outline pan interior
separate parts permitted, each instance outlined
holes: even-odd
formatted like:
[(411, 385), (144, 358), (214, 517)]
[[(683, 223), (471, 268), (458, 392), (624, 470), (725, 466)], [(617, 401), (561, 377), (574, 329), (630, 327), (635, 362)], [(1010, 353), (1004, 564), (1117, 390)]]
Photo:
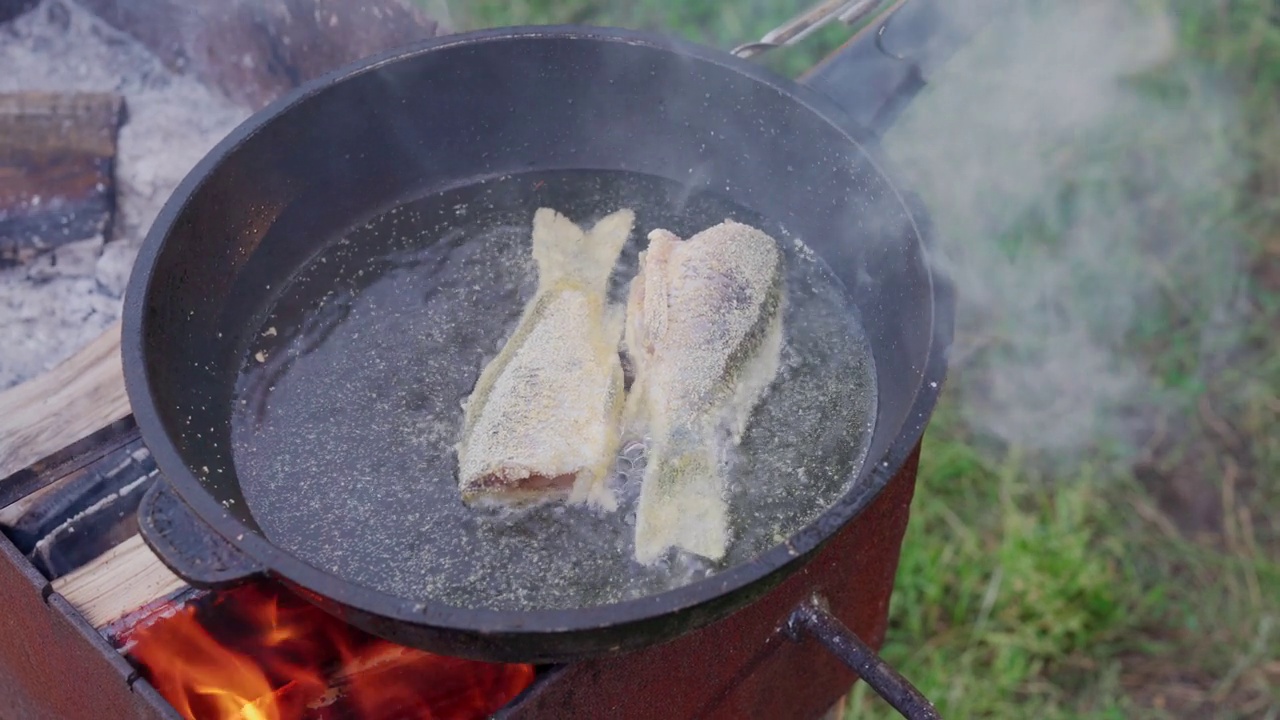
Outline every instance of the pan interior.
[[(418, 601), (501, 610), (559, 609), (608, 604), (669, 590), (754, 558), (808, 524), (849, 490), (870, 442), (876, 407), (876, 384), (871, 352), (855, 308), (832, 271), (785, 228), (712, 192), (654, 176), (622, 171), (560, 170), (501, 176), (405, 202), (334, 238), (260, 309), (242, 352), (232, 426), (234, 468), (253, 518), (272, 542), (307, 562), (353, 583)], [(554, 207), (583, 225), (623, 206), (636, 210), (637, 224), (611, 282), (611, 296), (621, 302), (649, 230), (663, 226), (684, 237), (729, 218), (760, 227), (780, 240), (788, 260), (782, 370), (754, 414), (740, 448), (728, 455), (733, 539), (728, 556), (719, 564), (673, 552), (659, 567), (643, 568), (630, 559), (641, 446), (625, 443), (616, 478), (622, 488), (623, 506), (612, 515), (556, 504), (507, 514), (466, 508), (459, 498), (454, 450), (465, 400), (485, 364), (497, 353), (537, 285), (528, 238), (533, 212), (540, 206)]]

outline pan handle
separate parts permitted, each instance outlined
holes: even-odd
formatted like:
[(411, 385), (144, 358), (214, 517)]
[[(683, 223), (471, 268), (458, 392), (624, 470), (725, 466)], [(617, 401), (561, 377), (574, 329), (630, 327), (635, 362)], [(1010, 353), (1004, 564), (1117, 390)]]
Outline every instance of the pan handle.
[(904, 717), (910, 720), (940, 720), (940, 715), (930, 701), (905, 678), (890, 666), (831, 613), (824, 598), (816, 595), (792, 611), (786, 625), (786, 633), (792, 641), (800, 642), (811, 637), (819, 642), (900, 713)]
[(906, 0), (819, 0), (816, 4), (798, 14), (765, 35), (758, 41), (743, 44), (733, 49), (732, 53), (745, 59), (751, 58), (776, 48), (790, 46), (798, 43), (832, 22), (839, 21), (851, 26), (878, 14), (888, 15)]
[(163, 477), (158, 477), (145, 494), (138, 509), (139, 530), (143, 539), (169, 569), (192, 586), (203, 588), (219, 587), (237, 583), (265, 572), (264, 567), (229, 543), (193, 513)]
[(732, 52), (740, 57), (750, 58), (771, 49), (794, 44), (835, 19), (853, 26), (868, 20), (845, 45), (802, 76), (802, 82), (822, 92), (837, 103), (855, 123), (858, 140), (872, 140), (882, 135), (943, 64), (975, 34), (976, 30), (1010, 0), (823, 0), (757, 41), (740, 46)]

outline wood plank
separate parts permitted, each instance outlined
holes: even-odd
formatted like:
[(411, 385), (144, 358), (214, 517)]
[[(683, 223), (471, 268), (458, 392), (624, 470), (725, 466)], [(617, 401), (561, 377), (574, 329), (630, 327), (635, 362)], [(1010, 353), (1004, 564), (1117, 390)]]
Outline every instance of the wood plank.
[(27, 262), (40, 253), (69, 243), (98, 237), (107, 238), (115, 205), (113, 173), (118, 131), (122, 118), (123, 98), (115, 93), (69, 93), (19, 92), (0, 94), (0, 266)]
[(135, 535), (84, 566), (52, 583), (53, 590), (61, 595), (84, 616), (93, 627), (102, 628), (117, 619), (145, 605), (187, 588), (187, 584), (168, 570), (145, 544), (140, 535)]
[(125, 391), (120, 354), (120, 324), (116, 323), (82, 350), (46, 373), (0, 393), (0, 478), (4, 478), (96, 430), (129, 414), (131, 409)]
[(115, 28), (134, 37), (176, 72), (188, 74), (244, 106), (259, 108), (286, 91), (359, 58), (436, 35), (437, 25), (414, 0), (267, 0), (79, 0), (85, 6)]

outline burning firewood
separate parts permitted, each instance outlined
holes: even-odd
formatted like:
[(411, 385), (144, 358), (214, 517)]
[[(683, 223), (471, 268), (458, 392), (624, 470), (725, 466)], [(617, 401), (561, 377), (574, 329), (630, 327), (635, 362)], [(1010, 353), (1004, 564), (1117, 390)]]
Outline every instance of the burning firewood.
[(275, 585), (262, 580), (203, 596), (121, 634), (124, 651), (140, 666), (142, 673), (183, 716), (227, 720), (235, 718), (270, 718), (277, 720), (386, 720), (411, 717), (454, 718), (483, 718), (502, 707), (532, 682), (534, 671), (531, 665), (504, 665), (446, 657), (400, 646), (363, 633)]
[(139, 536), (135, 535), (92, 562), (53, 582), (53, 590), (63, 596), (96, 628), (101, 628), (129, 613), (157, 600), (169, 597), (189, 586), (163, 566)]

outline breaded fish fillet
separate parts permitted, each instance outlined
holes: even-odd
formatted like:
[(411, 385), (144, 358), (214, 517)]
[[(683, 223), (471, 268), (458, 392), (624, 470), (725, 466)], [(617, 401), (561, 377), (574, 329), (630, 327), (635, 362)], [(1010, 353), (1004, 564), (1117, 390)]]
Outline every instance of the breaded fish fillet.
[(464, 426), (458, 449), (461, 491), (465, 502), (485, 500), (514, 504), (561, 499), (615, 509), (616, 502), (603, 483), (618, 449), (620, 416), (624, 395), (618, 343), (621, 330), (620, 314), (608, 311), (606, 293), (607, 281), (634, 224), (634, 212), (623, 209), (607, 216), (586, 232), (555, 210), (541, 208), (534, 214), (531, 250), (538, 268), (538, 286), (519, 323), (498, 356), (484, 370), (465, 405)]
[(719, 460), (725, 428), (737, 443), (755, 406), (778, 372), (782, 339), (783, 257), (775, 240), (760, 230), (728, 220), (683, 241), (666, 230), (649, 233), (650, 244), (641, 257), (641, 269), (629, 289), (624, 345), (635, 369), (635, 380), (627, 402), (626, 423), (649, 436), (652, 442), (637, 511), (635, 537), (635, 559), (642, 564), (653, 564), (672, 546), (716, 561), (724, 557), (729, 539), (725, 479)]

